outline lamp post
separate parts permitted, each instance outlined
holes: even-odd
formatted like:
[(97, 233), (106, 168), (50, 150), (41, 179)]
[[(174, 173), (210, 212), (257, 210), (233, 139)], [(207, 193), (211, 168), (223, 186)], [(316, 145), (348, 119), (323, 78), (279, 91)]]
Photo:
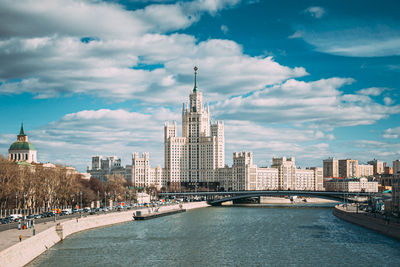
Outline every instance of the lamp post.
[(105, 190), (104, 195), (105, 201), (104, 202), (103, 209), (105, 209), (107, 205), (106, 202), (107, 204), (107, 193)]
[(23, 210), (23, 215), (26, 215), (25, 212), (26, 196), (26, 193), (23, 194), (24, 199)]
[(56, 222), (57, 209), (56, 208), (56, 192), (54, 192), (54, 222)]
[(16, 193), (16, 211), (18, 208), (18, 190)]
[(82, 191), (80, 191), (80, 217), (82, 217)]

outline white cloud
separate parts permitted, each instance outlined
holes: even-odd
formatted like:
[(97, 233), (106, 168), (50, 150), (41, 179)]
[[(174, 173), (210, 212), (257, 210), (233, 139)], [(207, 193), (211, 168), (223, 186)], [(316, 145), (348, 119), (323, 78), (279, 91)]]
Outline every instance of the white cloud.
[(384, 91), (388, 89), (386, 88), (375, 87), (372, 87), (368, 88), (362, 89), (356, 92), (359, 94), (370, 96), (378, 96)]
[(301, 38), (302, 38), (304, 33), (303, 32), (303, 31), (298, 30), (296, 31), (291, 35), (287, 37), (290, 39)]
[(391, 25), (386, 25), (379, 21), (372, 21), (367, 24), (364, 22), (356, 22), (351, 19), (344, 19), (341, 21), (334, 21), (325, 22), (320, 25), (302, 31), (301, 37), (308, 43), (315, 47), (317, 51), (336, 55), (354, 57), (372, 57), (395, 56), (400, 55), (400, 36), (399, 38), (400, 29), (397, 24)]
[(392, 98), (388, 97), (384, 97), (384, 100), (383, 98), (385, 105), (390, 105), (394, 103), (394, 100)]
[(354, 80), (347, 78), (331, 78), (310, 82), (304, 82), (291, 79), (281, 84), (263, 90), (257, 91), (250, 95), (233, 97), (227, 100), (218, 102), (215, 106), (219, 118), (234, 118), (244, 120), (248, 120), (266, 123), (273, 123), (277, 124), (290, 123), (302, 125), (317, 125), (325, 129), (343, 126), (368, 125), (374, 123), (378, 120), (385, 118), (392, 114), (396, 114), (400, 113), (400, 106), (387, 106), (379, 104), (366, 95), (358, 94), (344, 94), (338, 90), (342, 86), (351, 84)]
[[(182, 102), (192, 84), (192, 69), (194, 65), (199, 65), (199, 84), (209, 92), (209, 96), (218, 100), (227, 96), (259, 89), (290, 78), (307, 75), (305, 69), (300, 67), (290, 68), (275, 62), (272, 57), (252, 57), (244, 54), (240, 45), (233, 41), (211, 39), (200, 43), (192, 36), (178, 33), (167, 35), (160, 32), (177, 28), (184, 28), (194, 22), (187, 17), (204, 12), (212, 14), (222, 9), (234, 6), (238, 1), (203, 0), (165, 5), (150, 5), (141, 10), (126, 11), (120, 5), (90, 1), (86, 2), (56, 0), (49, 2), (49, 8), (45, 10), (40, 2), (24, 2), (26, 6), (21, 4), (13, 5), (8, 1), (1, 4), (10, 16), (30, 21), (33, 28), (39, 27), (44, 19), (47, 25), (37, 32), (12, 24), (7, 16), (0, 18), (0, 32), (6, 33), (0, 41), (0, 59), (7, 68), (0, 69), (0, 93), (15, 94), (31, 92), (38, 98), (56, 97), (62, 95), (85, 94), (119, 101), (134, 98), (147, 102), (175, 103)], [(92, 10), (104, 15), (104, 21), (98, 22), (98, 15), (89, 14)], [(58, 7), (66, 5), (66, 11)], [(67, 16), (62, 16), (61, 12), (68, 12)], [(75, 23), (81, 23), (83, 27), (77, 27)], [(81, 37), (92, 37), (81, 41)], [(157, 93), (157, 100), (153, 97)]]
[(221, 31), (225, 34), (227, 34), (229, 30), (227, 26), (225, 25), (221, 25)]
[(393, 128), (389, 128), (385, 130), (384, 131), (383, 135), (382, 136), (383, 138), (390, 139), (395, 139), (399, 138), (400, 134), (400, 127), (397, 127)]
[(322, 18), (322, 17), (326, 12), (324, 8), (317, 6), (312, 6), (303, 11), (306, 13), (307, 13), (313, 17), (318, 18)]

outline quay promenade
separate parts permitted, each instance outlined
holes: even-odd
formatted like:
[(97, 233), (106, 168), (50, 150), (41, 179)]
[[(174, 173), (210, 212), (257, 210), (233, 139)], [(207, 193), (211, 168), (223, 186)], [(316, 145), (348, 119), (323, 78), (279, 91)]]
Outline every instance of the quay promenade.
[[(6, 231), (0, 232), (0, 267), (11, 267), (24, 266), (45, 251), (61, 240), (74, 233), (98, 227), (106, 226), (125, 222), (132, 221), (134, 210), (117, 212), (95, 215), (90, 215), (85, 217), (60, 220), (56, 222), (48, 222), (35, 225), (36, 235), (33, 235), (33, 229), (24, 230), (12, 229)], [(183, 203), (181, 208), (188, 210), (210, 206), (205, 202), (193, 202), (191, 203)], [(159, 211), (164, 211), (176, 209), (178, 205), (161, 206)], [(150, 208), (139, 209), (144, 213), (148, 212)], [(19, 235), (22, 235), (22, 242), (19, 241)]]
[(389, 217), (385, 221), (385, 217), (378, 214), (373, 214), (363, 211), (357, 210), (357, 207), (353, 205), (344, 206), (343, 204), (339, 204), (341, 205), (336, 205), (333, 214), (337, 217), (345, 221), (358, 225), (391, 237), (400, 240), (400, 223), (394, 220)]

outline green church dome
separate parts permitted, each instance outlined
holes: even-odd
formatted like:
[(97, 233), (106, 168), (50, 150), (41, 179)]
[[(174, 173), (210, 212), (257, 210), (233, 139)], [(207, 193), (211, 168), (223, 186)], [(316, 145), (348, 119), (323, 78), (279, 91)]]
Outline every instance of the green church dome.
[(15, 142), (10, 146), (9, 150), (36, 150), (34, 146), (32, 146), (34, 145), (28, 142), (24, 142), (18, 141), (16, 142)]

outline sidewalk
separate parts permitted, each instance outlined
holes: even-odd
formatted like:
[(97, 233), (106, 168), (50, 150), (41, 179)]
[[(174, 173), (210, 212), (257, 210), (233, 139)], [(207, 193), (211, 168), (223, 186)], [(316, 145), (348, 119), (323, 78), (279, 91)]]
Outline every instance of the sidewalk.
[[(33, 236), (33, 228), (32, 228), (24, 230), (12, 229), (0, 232), (0, 251), (1, 251), (19, 242), (19, 235), (22, 235), (22, 241), (32, 236)], [(55, 222), (50, 222), (40, 223), (35, 225), (36, 233), (37, 234), (51, 227), (56, 225), (58, 223), (63, 222), (74, 219), (75, 221), (75, 218), (69, 218), (67, 219), (58, 220)]]

